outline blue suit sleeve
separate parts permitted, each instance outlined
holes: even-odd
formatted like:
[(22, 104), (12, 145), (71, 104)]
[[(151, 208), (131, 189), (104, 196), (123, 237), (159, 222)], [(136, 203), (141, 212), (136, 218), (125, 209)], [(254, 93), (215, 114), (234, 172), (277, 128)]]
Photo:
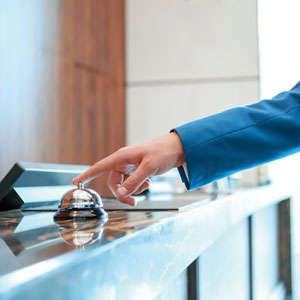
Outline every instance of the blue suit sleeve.
[(183, 181), (188, 189), (193, 189), (204, 185), (242, 170), (275, 160), (295, 153), (300, 151), (300, 81), (294, 88), (289, 91), (281, 93), (270, 100), (264, 100), (252, 105), (230, 109), (215, 115), (194, 121), (181, 126), (174, 129), (178, 134), (182, 142), (185, 154), (188, 179), (182, 167), (179, 167), (179, 172)]

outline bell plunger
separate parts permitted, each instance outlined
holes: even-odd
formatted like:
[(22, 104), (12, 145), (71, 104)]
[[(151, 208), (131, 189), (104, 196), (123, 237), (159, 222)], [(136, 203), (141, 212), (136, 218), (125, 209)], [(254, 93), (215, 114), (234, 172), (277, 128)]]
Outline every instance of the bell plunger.
[(62, 197), (58, 210), (54, 215), (54, 219), (71, 219), (75, 218), (80, 219), (88, 218), (88, 219), (92, 218), (107, 219), (108, 215), (103, 208), (103, 203), (100, 196), (92, 189), (85, 189), (82, 183), (83, 182), (79, 182), (77, 188), (69, 191)]

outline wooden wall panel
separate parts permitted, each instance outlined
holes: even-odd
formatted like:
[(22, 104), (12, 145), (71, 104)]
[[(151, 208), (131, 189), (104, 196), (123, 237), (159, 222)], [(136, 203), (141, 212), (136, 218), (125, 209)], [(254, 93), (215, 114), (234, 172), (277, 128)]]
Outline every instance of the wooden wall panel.
[[(87, 0), (83, 1), (71, 0), (15, 0), (0, 2), (0, 144), (0, 176), (2, 178), (15, 161), (31, 161), (90, 164), (111, 153), (125, 144), (124, 43), (124, 0)], [(106, 179), (102, 178), (94, 183), (94, 187), (103, 195), (107, 195)]]

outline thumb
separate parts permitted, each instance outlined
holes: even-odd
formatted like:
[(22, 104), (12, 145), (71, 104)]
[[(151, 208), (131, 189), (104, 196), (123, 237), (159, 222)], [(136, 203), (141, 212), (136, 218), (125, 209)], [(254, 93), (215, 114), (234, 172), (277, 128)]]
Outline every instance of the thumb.
[(117, 190), (117, 194), (119, 198), (123, 198), (134, 193), (135, 193), (148, 177), (152, 175), (152, 174), (151, 170), (149, 173), (149, 169), (146, 168), (145, 164), (141, 163), (138, 167), (123, 183)]

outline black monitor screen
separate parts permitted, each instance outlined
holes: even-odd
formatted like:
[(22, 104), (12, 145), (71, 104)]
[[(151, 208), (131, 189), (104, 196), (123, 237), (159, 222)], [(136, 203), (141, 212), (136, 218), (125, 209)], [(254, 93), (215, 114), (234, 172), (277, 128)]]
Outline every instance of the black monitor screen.
[(46, 202), (53, 201), (58, 201), (59, 199), (56, 195), (61, 194), (62, 191), (69, 189), (72, 185), (72, 179), (76, 176), (87, 170), (89, 166), (83, 165), (69, 165), (57, 164), (35, 163), (29, 163), (17, 162), (10, 170), (0, 183), (0, 210), (19, 209), (17, 208), (27, 207), (31, 205), (39, 205)]

